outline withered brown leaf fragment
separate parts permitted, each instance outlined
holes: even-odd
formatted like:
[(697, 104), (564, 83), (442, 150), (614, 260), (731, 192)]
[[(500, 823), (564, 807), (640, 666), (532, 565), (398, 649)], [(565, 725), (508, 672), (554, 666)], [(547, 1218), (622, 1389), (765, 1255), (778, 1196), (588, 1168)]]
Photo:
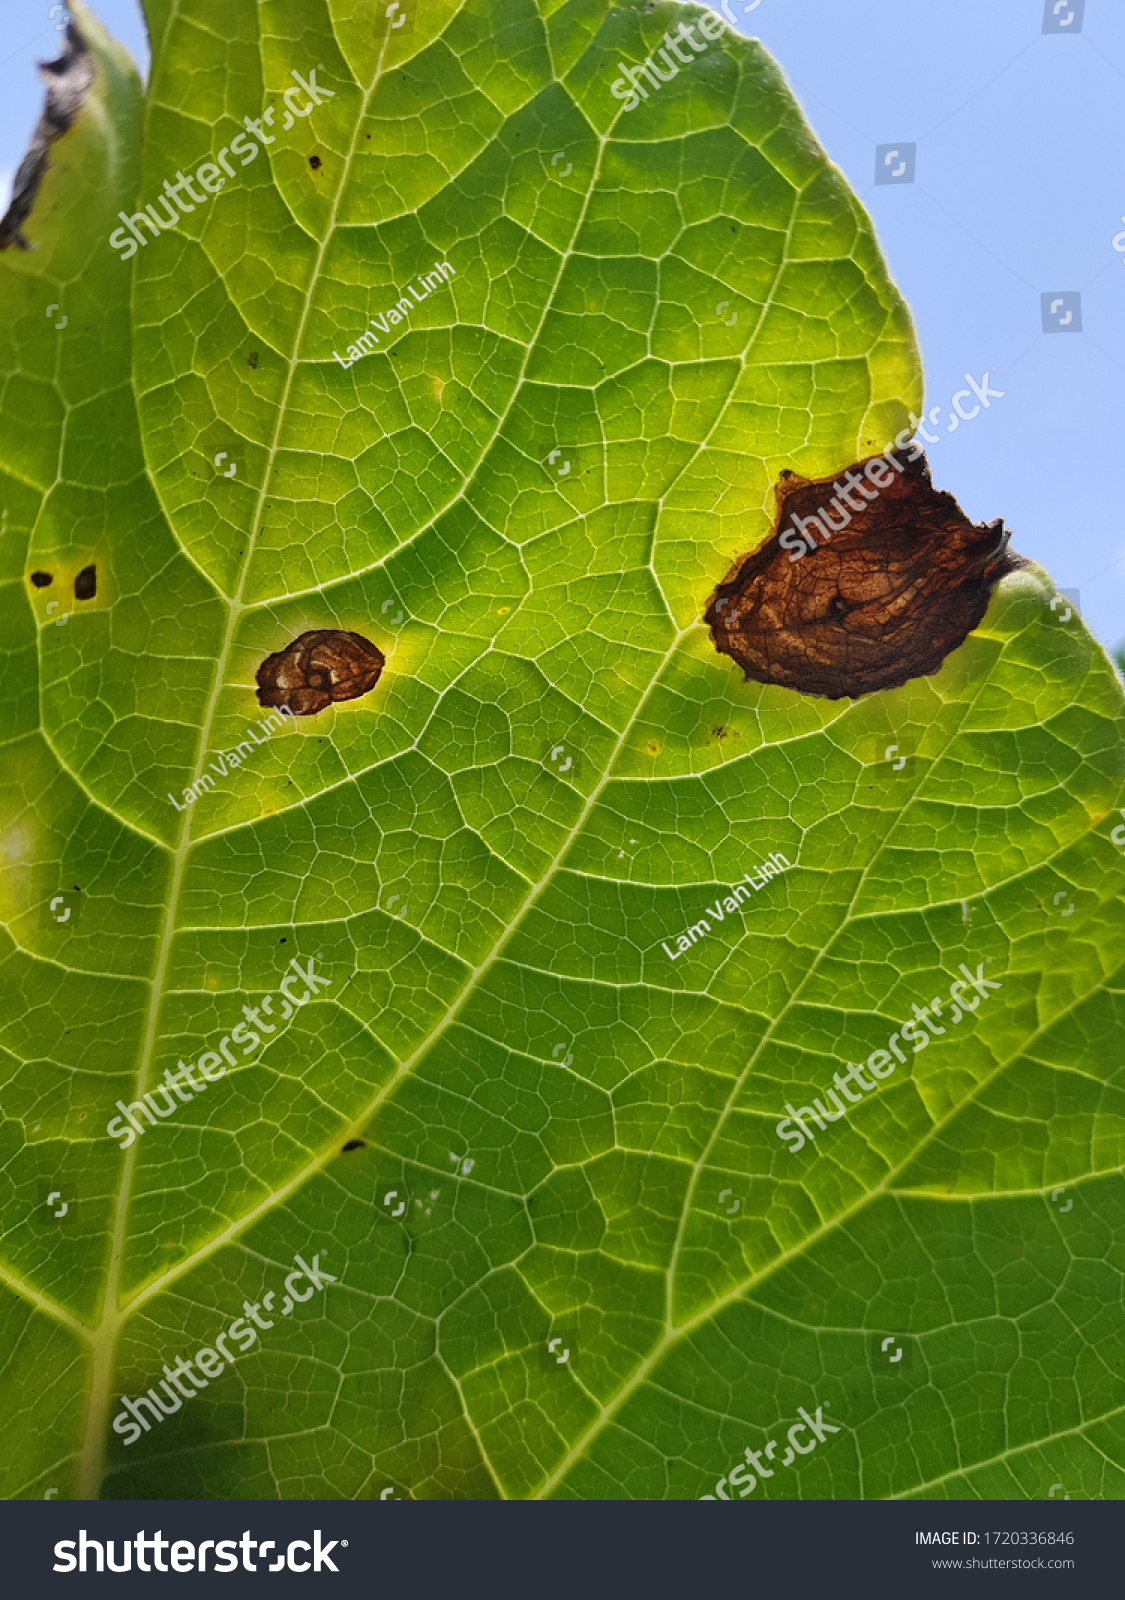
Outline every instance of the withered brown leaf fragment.
[(357, 633), (337, 630), (312, 630), (304, 632), (283, 650), (269, 655), (257, 670), (258, 700), (262, 706), (287, 708), (294, 716), (312, 716), (331, 704), (360, 697), (375, 687), (385, 664), (385, 657), (377, 647)]
[(26, 252), (35, 248), (23, 232), (23, 225), (29, 217), (49, 163), (48, 154), (51, 145), (69, 129), (85, 101), (94, 80), (93, 60), (78, 28), (71, 20), (67, 25), (62, 54), (52, 62), (38, 64), (39, 73), (47, 85), (46, 104), (32, 137), (31, 143), (15, 174), (11, 201), (0, 222), (0, 251), (14, 246)]
[[(987, 525), (969, 522), (952, 494), (933, 489), (926, 459), (890, 451), (877, 478), (884, 487), (861, 475), (870, 457), (837, 478), (812, 481), (784, 473), (776, 487), (777, 515), (773, 532), (760, 548), (739, 562), (716, 591), (704, 615), (718, 651), (730, 656), (750, 679), (836, 700), (897, 687), (916, 677), (932, 674), (983, 619), (995, 581), (1029, 563), (1008, 548), (1009, 534), (999, 519)], [(795, 530), (804, 527), (805, 554), (793, 558), (800, 544)]]

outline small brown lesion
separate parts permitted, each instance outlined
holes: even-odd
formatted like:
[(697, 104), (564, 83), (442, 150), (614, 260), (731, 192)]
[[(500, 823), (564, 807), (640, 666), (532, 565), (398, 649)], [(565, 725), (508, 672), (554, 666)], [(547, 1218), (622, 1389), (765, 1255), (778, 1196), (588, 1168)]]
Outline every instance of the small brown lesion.
[(775, 489), (777, 512), (773, 532), (757, 550), (737, 563), (711, 598), (704, 615), (718, 652), (731, 656), (748, 679), (831, 698), (855, 698), (937, 672), (944, 660), (983, 619), (995, 582), (1029, 563), (1008, 548), (1009, 534), (1001, 522), (972, 524), (951, 494), (933, 489), (925, 456), (891, 451), (859, 462), (834, 479), (808, 480), (784, 470)]
[(282, 650), (268, 656), (257, 670), (258, 700), (262, 706), (287, 708), (294, 716), (311, 716), (332, 704), (360, 697), (374, 688), (385, 665), (385, 656), (375, 645), (357, 633), (338, 630), (308, 630)]

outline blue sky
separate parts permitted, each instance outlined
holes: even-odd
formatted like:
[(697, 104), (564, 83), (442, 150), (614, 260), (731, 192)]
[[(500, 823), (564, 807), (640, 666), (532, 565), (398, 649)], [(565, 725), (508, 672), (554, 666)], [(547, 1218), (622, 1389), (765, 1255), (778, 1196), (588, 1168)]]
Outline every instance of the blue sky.
[[(780, 64), (829, 156), (841, 167), (873, 219), (892, 273), (914, 312), (926, 371), (927, 407), (941, 405), (940, 441), (928, 450), (935, 484), (953, 492), (975, 521), (1003, 516), (1017, 550), (1044, 563), (1060, 588), (1079, 590), (1082, 613), (1095, 634), (1109, 646), (1125, 639), (1125, 524), (1114, 462), (1121, 457), (1125, 388), (1125, 252), (1114, 252), (1113, 239), (1125, 247), (1125, 4), (1116, 0), (992, 0), (983, 5), (902, 4), (900, 0), (726, 0), (740, 30), (759, 36)], [(20, 159), (42, 98), (33, 63), (54, 53), (57, 36), (46, 0), (5, 0), (7, 42), (17, 47), (0, 62), (0, 181), (6, 182)], [(141, 61), (147, 54), (137, 0), (94, 0), (93, 9)], [(1005, 395), (949, 436), (943, 422), (967, 372)], [(915, 144), (914, 181), (875, 183), (877, 148)], [(1052, 320), (1070, 324), (1044, 333), (1042, 297), (1062, 301)], [(902, 153), (881, 167), (888, 175), (902, 165)], [(1080, 294), (1081, 333), (1072, 298)], [(1059, 31), (1043, 33), (1045, 15)]]

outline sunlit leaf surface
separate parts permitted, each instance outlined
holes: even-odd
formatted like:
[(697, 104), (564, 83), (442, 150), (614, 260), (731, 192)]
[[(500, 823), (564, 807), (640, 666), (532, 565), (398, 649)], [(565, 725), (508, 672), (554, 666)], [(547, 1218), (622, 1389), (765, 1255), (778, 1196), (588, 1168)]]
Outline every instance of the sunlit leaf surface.
[[(1002, 581), (983, 624), (935, 675), (852, 703), (745, 683), (700, 620), (717, 582), (768, 533), (780, 471), (822, 478), (885, 446), (922, 401), (914, 334), (861, 208), (824, 156), (763, 49), (676, 4), (421, 2), (395, 30), (360, 0), (149, 0), (154, 62), (148, 97), (86, 11), (74, 8), (97, 71), (76, 125), (59, 141), (25, 232), (38, 249), (0, 256), (4, 628), (0, 1319), (4, 1496), (403, 1498), (1012, 1497), (1121, 1496), (1122, 1370), (1122, 695), (1109, 662), (1035, 568)], [(309, 716), (265, 721), (256, 670), (310, 629), (359, 633), (387, 662), (373, 689)], [(794, 1153), (777, 1124), (897, 1038), (918, 1007), (940, 1027)], [(129, 1444), (126, 1406), (205, 1346), (222, 1369)], [(131, 253), (108, 236), (183, 174), (201, 198)], [(669, 34), (682, 61), (631, 110), (616, 84)], [(147, 1090), (169, 1111), (131, 1139), (106, 1124)], [(195, 1069), (195, 1092), (157, 1094), (181, 1060)], [(97, 592), (77, 600), (74, 579), (93, 565)]]

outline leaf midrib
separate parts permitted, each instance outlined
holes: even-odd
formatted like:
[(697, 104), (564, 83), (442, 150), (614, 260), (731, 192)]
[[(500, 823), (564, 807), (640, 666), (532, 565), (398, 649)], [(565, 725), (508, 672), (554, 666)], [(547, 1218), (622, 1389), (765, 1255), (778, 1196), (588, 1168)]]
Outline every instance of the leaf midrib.
[[(194, 1254), (155, 1279), (122, 1308), (117, 1305), (138, 1144), (126, 1151), (116, 1205), (102, 1320), (91, 1339), (92, 1370), (84, 1439), (80, 1452), (77, 1497), (95, 1499), (104, 1475), (111, 1393), (118, 1336), (127, 1319), (157, 1293), (205, 1259), (304, 1183), (336, 1150), (335, 1136), (330, 1147), (285, 1185)], [(350, 174), (363, 121), (379, 83), (390, 35), (384, 41), (359, 110), (325, 230), (318, 246), (288, 364), (286, 378), (235, 594), (227, 601), (227, 623), (201, 727), (194, 775), (201, 774), (237, 628), (244, 611), (258, 608), (241, 604), (255, 550), (262, 510), (268, 491), (307, 323)], [(192, 811), (187, 809), (173, 857), (173, 870), (136, 1082), (136, 1095), (143, 1093), (153, 1055), (165, 977), (177, 928), (176, 918), (191, 841)], [(599, 136), (597, 161), (567, 249), (559, 252), (558, 267), (507, 405), (490, 437), (481, 448), (481, 461), (516, 402), (532, 355), (585, 219), (601, 170), (608, 136)], [(500, 952), (527, 908), (549, 880), (557, 864), (553, 861), (481, 968), (474, 969), (439, 1029), (457, 1013), (483, 971)], [(433, 1041), (429, 1036), (396, 1072), (363, 1115), (364, 1122)], [(585, 803), (575, 828), (580, 827), (612, 771), (612, 757), (602, 780)], [(614, 750), (614, 758), (646, 699), (644, 694)], [(683, 637), (678, 633), (658, 669), (657, 677)], [(170, 528), (175, 524), (153, 483)], [(572, 841), (569, 834), (561, 844), (558, 860)]]
[[(371, 81), (365, 92), (322, 238), (317, 247), (298, 324), (294, 333), (286, 375), (235, 592), (232, 598), (220, 597), (227, 610), (227, 621), (200, 729), (194, 777), (201, 775), (235, 637), (244, 610), (242, 598), (261, 527), (261, 515), (272, 476), (304, 336), (343, 195), (349, 179), (360, 128), (381, 74), (390, 35), (384, 38)], [(101, 1321), (91, 1341), (92, 1367), (84, 1437), (80, 1452), (77, 1497), (96, 1499), (104, 1476), (111, 1394), (118, 1337), (136, 1302), (119, 1308), (120, 1278), (127, 1240), (128, 1217), (139, 1141), (125, 1153), (117, 1199)], [(155, 971), (152, 978), (144, 1041), (135, 1079), (136, 1097), (143, 1095), (154, 1052), (166, 975), (177, 930), (176, 917), (190, 848), (193, 811), (188, 807), (181, 825), (180, 838), (172, 854), (172, 875)], [(154, 481), (154, 488), (169, 527), (176, 526)], [(146, 104), (152, 105), (151, 86)]]

